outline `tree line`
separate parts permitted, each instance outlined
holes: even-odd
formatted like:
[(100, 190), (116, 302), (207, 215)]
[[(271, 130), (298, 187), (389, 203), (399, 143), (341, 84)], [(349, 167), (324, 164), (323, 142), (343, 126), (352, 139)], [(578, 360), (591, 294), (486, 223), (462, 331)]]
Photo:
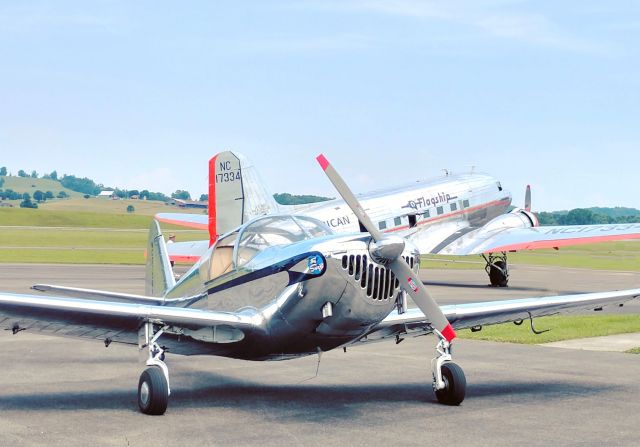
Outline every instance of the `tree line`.
[(636, 223), (640, 222), (640, 211), (632, 208), (579, 208), (568, 211), (544, 212), (535, 213), (540, 223), (545, 226), (552, 225), (582, 225), (605, 224), (628, 223)]

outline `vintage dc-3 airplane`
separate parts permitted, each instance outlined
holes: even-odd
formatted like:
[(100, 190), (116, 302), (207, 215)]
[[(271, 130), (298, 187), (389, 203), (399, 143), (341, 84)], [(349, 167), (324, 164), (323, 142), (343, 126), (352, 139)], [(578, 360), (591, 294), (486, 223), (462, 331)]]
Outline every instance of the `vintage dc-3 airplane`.
[[(414, 244), (398, 236), (382, 233), (323, 155), (317, 160), (366, 232), (336, 234), (321, 221), (307, 216), (277, 214), (257, 217), (219, 236), (195, 265), (176, 282), (171, 268), (166, 244), (157, 221), (152, 224), (147, 248), (146, 295), (135, 295), (49, 285), (37, 285), (32, 287), (48, 295), (0, 294), (0, 325), (16, 334), (24, 331), (101, 340), (107, 346), (114, 342), (136, 345), (148, 352), (147, 367), (141, 374), (138, 385), (138, 406), (146, 414), (163, 414), (167, 407), (170, 391), (168, 367), (164, 361), (165, 352), (184, 355), (217, 355), (249, 360), (280, 360), (315, 354), (335, 348), (433, 333), (437, 338), (436, 355), (431, 364), (434, 390), (438, 401), (448, 405), (459, 405), (465, 397), (466, 379), (462, 369), (452, 361), (450, 348), (456, 330), (509, 321), (517, 322), (572, 309), (587, 309), (622, 303), (640, 296), (640, 289), (611, 292), (463, 304), (439, 307), (428, 293), (418, 276), (419, 254)], [(408, 308), (407, 296), (411, 298), (418, 308)]]
[[(458, 175), (450, 174), (438, 179), (418, 182), (402, 187), (383, 190), (358, 196), (360, 202), (380, 232), (401, 236), (413, 243), (421, 254), (464, 255), (481, 255), (486, 261), (486, 270), (492, 286), (507, 286), (509, 278), (507, 252), (545, 248), (558, 248), (563, 246), (640, 237), (640, 224), (593, 225), (587, 226), (539, 226), (538, 220), (531, 210), (531, 189), (527, 187), (524, 207), (508, 211), (512, 195), (494, 178), (485, 174), (469, 173)], [(228, 151), (217, 154), (209, 161), (209, 215), (161, 213), (156, 216), (158, 220), (210, 231), (210, 241), (179, 243), (170, 245), (169, 254), (173, 260), (196, 262), (219, 235), (259, 215), (282, 213), (301, 215), (317, 218), (337, 232), (353, 233), (361, 230), (358, 218), (344, 201), (339, 199), (302, 206), (285, 206), (277, 204), (252, 164), (241, 154)]]

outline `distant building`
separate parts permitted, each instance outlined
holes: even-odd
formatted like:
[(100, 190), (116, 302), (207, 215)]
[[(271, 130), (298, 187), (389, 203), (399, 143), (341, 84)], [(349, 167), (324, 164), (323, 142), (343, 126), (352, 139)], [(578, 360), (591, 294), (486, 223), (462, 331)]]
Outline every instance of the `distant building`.
[(209, 206), (207, 201), (196, 201), (177, 199), (173, 199), (173, 203), (179, 207), (186, 208), (198, 208), (205, 209)]
[(98, 195), (99, 198), (108, 198), (113, 199), (115, 196), (115, 191), (111, 191), (105, 190), (106, 191), (101, 191)]
[(13, 207), (13, 204), (6, 202), (0, 202), (0, 207)]

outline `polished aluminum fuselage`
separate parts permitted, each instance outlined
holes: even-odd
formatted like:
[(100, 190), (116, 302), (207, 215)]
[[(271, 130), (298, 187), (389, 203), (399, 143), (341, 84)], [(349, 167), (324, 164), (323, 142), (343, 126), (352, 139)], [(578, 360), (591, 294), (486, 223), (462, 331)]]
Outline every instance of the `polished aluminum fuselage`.
[[(239, 312), (255, 319), (260, 329), (243, 333), (230, 331), (223, 336), (228, 338), (215, 340), (214, 335), (201, 332), (190, 332), (188, 328), (175, 328), (166, 332), (165, 336), (174, 337), (174, 341), (189, 341), (188, 345), (171, 347), (185, 354), (214, 354), (255, 360), (284, 359), (329, 350), (361, 338), (375, 325), (385, 318), (395, 306), (399, 291), (398, 282), (387, 268), (372, 261), (368, 249), (370, 235), (352, 234), (327, 236), (280, 247), (272, 247), (262, 252), (245, 265), (216, 278), (209, 278), (208, 260), (215, 251), (215, 246), (167, 293), (166, 298), (197, 296), (188, 306), (224, 312)], [(327, 264), (321, 276), (308, 274), (307, 258), (319, 252)], [(418, 252), (409, 244), (402, 253), (406, 261), (417, 270), (418, 266)], [(331, 309), (331, 315), (322, 314), (328, 305)]]
[[(417, 227), (457, 220), (466, 221), (473, 227), (480, 226), (507, 211), (511, 203), (511, 194), (503, 188), (496, 179), (486, 174), (470, 173), (471, 174), (447, 175), (437, 179), (421, 181), (393, 189), (387, 189), (359, 195), (358, 199), (375, 224), (380, 225), (380, 229), (385, 232), (397, 232), (403, 236), (410, 234)], [(359, 225), (356, 217), (342, 200), (338, 199), (295, 208), (298, 213), (316, 218), (324, 222), (336, 232), (359, 232)]]

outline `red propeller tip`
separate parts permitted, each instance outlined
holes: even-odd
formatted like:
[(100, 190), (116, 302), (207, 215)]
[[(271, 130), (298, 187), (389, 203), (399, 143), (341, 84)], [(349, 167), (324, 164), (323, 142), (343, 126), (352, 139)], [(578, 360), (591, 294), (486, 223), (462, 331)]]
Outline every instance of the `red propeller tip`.
[(454, 330), (451, 325), (452, 324), (448, 324), (441, 332), (441, 333), (450, 343), (455, 337), (456, 339), (456, 334)]
[(316, 158), (323, 170), (326, 170), (329, 165), (329, 162), (322, 153), (316, 157)]

